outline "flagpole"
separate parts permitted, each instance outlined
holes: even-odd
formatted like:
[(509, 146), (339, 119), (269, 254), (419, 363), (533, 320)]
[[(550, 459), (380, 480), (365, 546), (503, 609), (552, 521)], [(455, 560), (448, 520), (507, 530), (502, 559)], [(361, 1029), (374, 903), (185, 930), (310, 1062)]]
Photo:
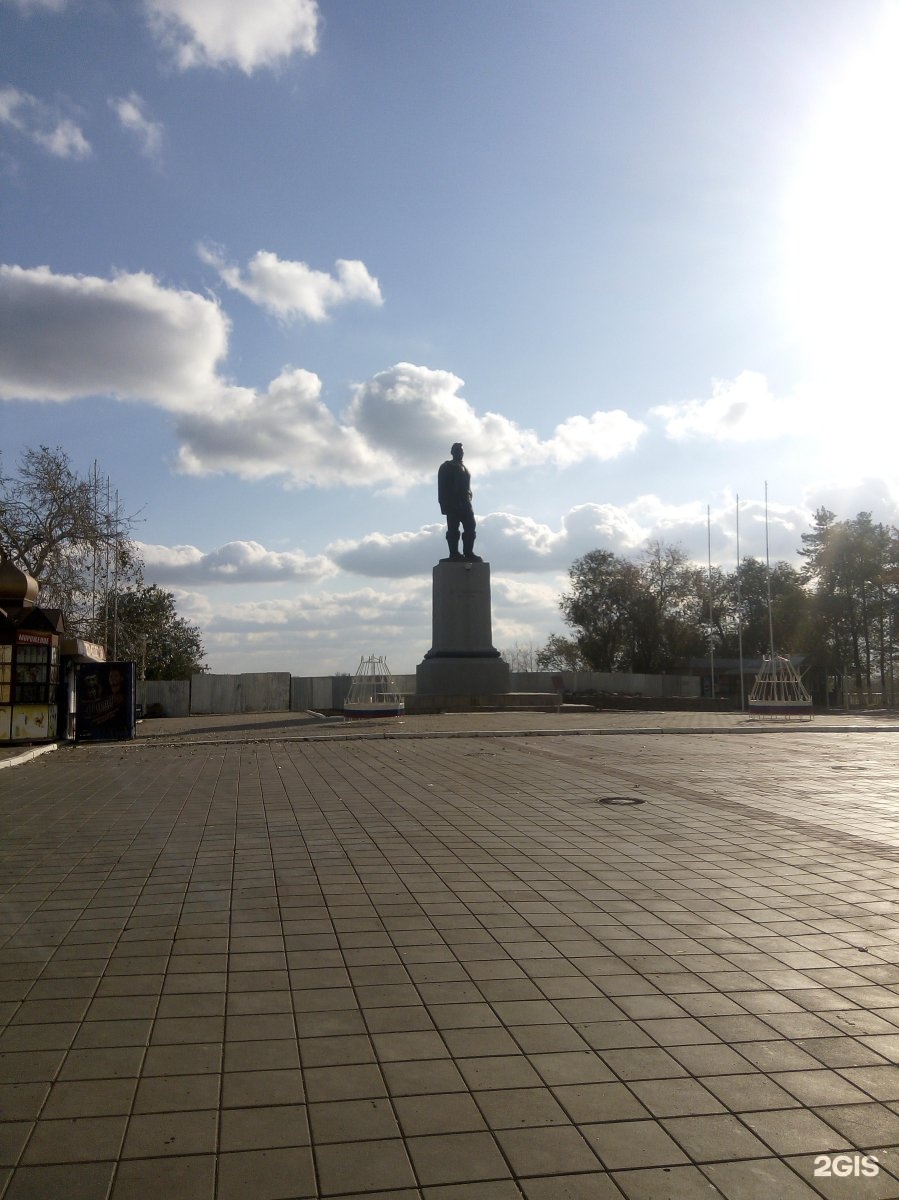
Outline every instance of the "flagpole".
[(714, 642), (713, 592), (712, 587), (711, 542), (710, 507), (707, 504), (708, 561), (709, 599), (709, 642), (711, 686), (711, 696), (714, 703), (716, 694), (715, 681)]
[(737, 612), (738, 634), (738, 644), (740, 683), (741, 711), (745, 711), (744, 665), (743, 657), (742, 626), (741, 564), (740, 545), (739, 496), (737, 493), (736, 500), (736, 555), (737, 559), (736, 568)]
[(766, 563), (767, 595), (769, 630), (769, 649), (772, 666), (774, 661), (774, 644), (771, 585), (768, 519), (768, 488), (767, 481), (765, 481), (765, 529)]

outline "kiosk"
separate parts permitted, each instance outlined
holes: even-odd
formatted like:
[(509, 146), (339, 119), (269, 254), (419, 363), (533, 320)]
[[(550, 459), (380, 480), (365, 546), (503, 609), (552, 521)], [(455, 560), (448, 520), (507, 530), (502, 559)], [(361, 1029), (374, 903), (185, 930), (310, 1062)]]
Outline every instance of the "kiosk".
[(60, 610), (38, 608), (36, 604), (38, 585), (32, 577), (9, 562), (0, 564), (0, 742), (19, 741), (55, 741), (58, 735), (58, 704), (60, 660), (60, 639), (64, 629)]

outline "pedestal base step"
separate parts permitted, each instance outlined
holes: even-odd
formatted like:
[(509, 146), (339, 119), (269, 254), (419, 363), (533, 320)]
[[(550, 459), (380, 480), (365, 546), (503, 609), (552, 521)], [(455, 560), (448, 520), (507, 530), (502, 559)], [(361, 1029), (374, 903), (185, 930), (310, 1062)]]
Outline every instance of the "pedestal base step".
[(504, 693), (494, 694), (484, 693), (405, 695), (405, 710), (407, 714), (419, 714), (445, 712), (502, 711), (558, 712), (561, 708), (561, 694), (552, 693)]

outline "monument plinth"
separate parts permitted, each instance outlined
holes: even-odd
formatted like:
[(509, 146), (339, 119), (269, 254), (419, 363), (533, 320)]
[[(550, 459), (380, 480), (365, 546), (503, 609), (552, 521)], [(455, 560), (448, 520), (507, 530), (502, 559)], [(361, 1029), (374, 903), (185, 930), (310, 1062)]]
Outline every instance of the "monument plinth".
[(443, 560), (433, 568), (432, 645), (416, 672), (416, 695), (498, 695), (510, 692), (509, 667), (492, 643), (492, 618), (489, 564), (485, 562)]

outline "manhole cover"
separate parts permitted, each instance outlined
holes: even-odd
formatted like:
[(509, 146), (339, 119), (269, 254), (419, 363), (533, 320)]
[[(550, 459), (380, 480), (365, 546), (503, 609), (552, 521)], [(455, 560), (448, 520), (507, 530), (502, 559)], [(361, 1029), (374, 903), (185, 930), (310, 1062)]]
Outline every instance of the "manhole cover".
[(645, 803), (645, 799), (636, 797), (611, 796), (597, 798), (597, 803), (605, 805), (616, 806), (620, 806), (639, 805)]

